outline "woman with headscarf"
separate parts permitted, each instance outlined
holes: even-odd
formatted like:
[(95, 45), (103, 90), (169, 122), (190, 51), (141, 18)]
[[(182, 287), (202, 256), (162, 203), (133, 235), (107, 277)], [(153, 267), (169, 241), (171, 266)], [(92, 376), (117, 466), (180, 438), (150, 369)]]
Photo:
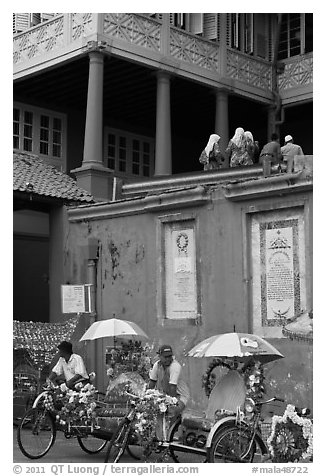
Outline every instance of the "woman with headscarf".
[(230, 160), (229, 167), (235, 167), (252, 164), (252, 161), (250, 162), (248, 153), (246, 147), (244, 136), (244, 129), (240, 127), (235, 130), (235, 134), (230, 140), (228, 145), (225, 151), (226, 158)]
[(211, 134), (209, 140), (205, 148), (202, 152), (199, 159), (200, 163), (204, 164), (204, 170), (213, 170), (218, 169), (222, 167), (222, 162), (224, 159), (219, 147), (220, 136), (216, 134)]
[(254, 162), (254, 157), (257, 155), (258, 151), (258, 147), (255, 141), (254, 141), (252, 133), (249, 131), (245, 131), (244, 134), (245, 146), (249, 156), (249, 163), (246, 165), (252, 165)]

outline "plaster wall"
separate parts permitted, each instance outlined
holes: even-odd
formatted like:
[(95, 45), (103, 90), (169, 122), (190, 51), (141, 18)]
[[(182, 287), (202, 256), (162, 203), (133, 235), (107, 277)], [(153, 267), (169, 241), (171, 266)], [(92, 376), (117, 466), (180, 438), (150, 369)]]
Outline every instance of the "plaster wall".
[[(249, 262), (246, 213), (253, 208), (272, 208), (275, 201), (272, 197), (258, 198), (252, 202), (227, 200), (220, 185), (209, 190), (210, 199), (206, 205), (189, 208), (177, 208), (106, 218), (71, 221), (66, 246), (66, 276), (70, 283), (86, 282), (86, 269), (88, 241), (95, 238), (99, 243), (99, 252), (97, 264), (97, 319), (119, 318), (133, 321), (141, 326), (150, 337), (155, 349), (162, 343), (172, 344), (177, 359), (184, 365), (184, 377), (190, 386), (192, 399), (190, 403), (192, 407), (205, 407), (207, 401), (201, 386), (201, 377), (208, 365), (207, 359), (187, 358), (186, 353), (194, 345), (210, 335), (229, 332), (252, 332), (250, 292)], [(174, 321), (159, 318), (162, 312), (158, 295), (164, 270), (158, 255), (162, 250), (160, 246), (162, 219), (173, 216), (192, 218), (195, 223), (196, 245), (196, 256), (198, 271), (198, 296), (201, 312), (201, 319)], [(279, 362), (268, 364), (266, 368), (268, 395), (284, 396), (287, 401), (300, 405), (312, 405), (312, 348), (306, 345), (283, 337), (272, 342), (287, 358)], [(104, 359), (107, 340), (97, 340), (97, 371), (99, 387), (105, 388), (106, 382)], [(307, 248), (312, 231), (311, 220), (305, 220)], [(294, 193), (282, 197), (281, 204), (293, 203)], [(311, 288), (307, 286), (307, 301), (311, 300)], [(304, 194), (296, 193), (295, 202), (303, 198)], [(305, 267), (310, 269), (311, 263), (308, 259)], [(310, 203), (312, 198), (306, 194), (305, 199)]]

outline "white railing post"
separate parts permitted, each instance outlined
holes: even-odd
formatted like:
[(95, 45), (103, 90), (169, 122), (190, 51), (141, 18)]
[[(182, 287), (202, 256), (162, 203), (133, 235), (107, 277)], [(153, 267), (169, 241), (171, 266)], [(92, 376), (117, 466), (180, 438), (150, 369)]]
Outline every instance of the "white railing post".
[(64, 13), (63, 17), (63, 21), (64, 41), (64, 45), (67, 46), (71, 41), (72, 21), (72, 14), (70, 13)]

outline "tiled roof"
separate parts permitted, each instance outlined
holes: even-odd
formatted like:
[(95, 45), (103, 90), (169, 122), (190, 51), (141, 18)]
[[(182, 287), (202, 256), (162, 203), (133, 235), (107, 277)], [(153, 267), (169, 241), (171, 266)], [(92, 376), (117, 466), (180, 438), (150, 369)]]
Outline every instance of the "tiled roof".
[(93, 197), (86, 191), (78, 187), (75, 180), (64, 173), (59, 171), (53, 166), (46, 164), (37, 156), (31, 154), (21, 153), (14, 153), (13, 158), (13, 191), (28, 192), (45, 197), (51, 197), (65, 201), (94, 202)]

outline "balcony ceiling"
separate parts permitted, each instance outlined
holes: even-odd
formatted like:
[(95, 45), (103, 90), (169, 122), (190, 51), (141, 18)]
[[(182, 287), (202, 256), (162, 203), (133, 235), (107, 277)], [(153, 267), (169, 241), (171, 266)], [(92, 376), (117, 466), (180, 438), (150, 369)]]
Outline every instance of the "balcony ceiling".
[[(103, 98), (104, 116), (115, 120), (139, 124), (149, 127), (155, 127), (156, 113), (156, 79), (154, 70), (112, 57), (107, 57), (105, 61), (104, 74), (104, 94)], [(88, 57), (84, 56), (78, 59), (47, 70), (43, 70), (38, 74), (14, 82), (14, 96), (15, 100), (67, 112), (68, 110), (85, 111), (87, 99), (88, 75), (89, 64)], [(193, 82), (183, 80), (179, 78), (173, 78), (171, 85), (171, 112), (176, 122), (190, 114), (194, 117), (206, 117), (208, 112), (214, 115), (214, 98), (209, 89)], [(200, 101), (193, 99), (200, 97)]]

